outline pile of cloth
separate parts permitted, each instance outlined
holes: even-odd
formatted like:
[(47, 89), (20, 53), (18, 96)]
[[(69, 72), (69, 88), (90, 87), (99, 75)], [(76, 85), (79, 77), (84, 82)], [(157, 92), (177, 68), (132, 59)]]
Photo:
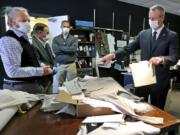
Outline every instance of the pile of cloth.
[(26, 112), (21, 109), (22, 108), (22, 104), (26, 109), (31, 109), (35, 102), (39, 101), (39, 97), (37, 95), (31, 94), (25, 92), (19, 91), (13, 91), (5, 89), (4, 90), (0, 90), (0, 132), (3, 128), (8, 122), (15, 114), (18, 110), (20, 113), (24, 113)]
[(75, 115), (75, 107), (69, 104), (64, 103), (60, 102), (56, 102), (55, 98), (56, 98), (57, 95), (55, 94), (48, 95), (44, 94), (32, 94), (25, 92), (16, 90), (12, 90), (5, 89), (1, 90), (0, 91), (0, 132), (9, 121), (16, 113), (17, 112), (24, 114), (25, 113), (35, 105), (38, 101), (42, 101), (42, 103), (41, 110), (45, 112), (55, 112), (55, 114), (66, 113), (71, 115)]
[[(110, 77), (105, 77), (103, 78), (93, 78), (89, 79), (79, 78), (75, 78), (74, 80), (65, 83), (65, 86), (67, 90), (72, 96), (73, 97), (79, 95), (81, 95), (79, 100), (84, 103), (87, 104), (91, 105), (93, 107), (108, 107), (110, 108), (117, 113), (126, 115), (136, 120), (140, 121), (140, 125), (145, 125), (148, 127), (154, 128), (155, 130), (156, 131), (152, 130), (152, 134), (160, 133), (160, 129), (154, 127), (150, 125), (149, 124), (163, 124), (163, 118), (159, 117), (154, 117), (138, 115), (140, 113), (145, 113), (149, 111), (153, 110), (153, 107), (146, 103), (140, 101), (144, 98), (138, 97), (129, 92), (120, 85), (113, 79)], [(127, 126), (134, 127), (131, 125), (135, 123), (133, 123), (128, 122)], [(98, 128), (95, 130), (101, 130), (105, 128), (103, 128)], [(119, 127), (117, 128), (113, 130), (115, 130), (119, 131)], [(107, 132), (107, 127), (106, 129), (103, 133), (103, 135), (106, 130)], [(121, 129), (123, 127), (121, 126), (120, 126)], [(144, 124), (148, 123), (148, 125)], [(128, 127), (122, 126), (126, 128)], [(146, 132), (140, 131), (144, 133)], [(84, 96), (82, 96), (83, 93)], [(115, 123), (118, 124), (120, 123)]]

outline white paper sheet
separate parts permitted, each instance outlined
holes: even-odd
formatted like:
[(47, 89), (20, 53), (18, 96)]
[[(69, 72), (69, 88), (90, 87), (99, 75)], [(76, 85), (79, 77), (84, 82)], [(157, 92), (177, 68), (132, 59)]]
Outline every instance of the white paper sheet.
[(95, 116), (87, 117), (85, 120), (84, 119), (82, 123), (99, 123), (110, 122), (114, 123), (112, 122), (121, 123), (123, 120), (124, 122), (124, 114), (116, 114), (114, 115), (107, 115)]
[(102, 107), (111, 108), (112, 111), (113, 109), (113, 111), (121, 113), (121, 111), (113, 104), (112, 103), (100, 100), (89, 98), (85, 97), (87, 98), (84, 98), (82, 102), (90, 105), (93, 107)]
[(137, 63), (130, 64), (130, 66), (132, 73), (134, 84), (135, 87), (146, 86), (146, 85), (155, 84), (156, 82), (156, 78), (154, 66), (147, 61), (141, 61)]
[(111, 34), (107, 34), (107, 38), (109, 47), (110, 54), (111, 53), (115, 51), (114, 47), (115, 45), (115, 37)]
[(103, 123), (102, 127), (105, 128), (107, 128), (118, 129), (120, 125), (120, 123)]
[(14, 115), (17, 111), (17, 107), (10, 107), (12, 108), (7, 108), (0, 110), (0, 132), (4, 127)]
[(127, 41), (119, 40), (117, 40), (117, 46), (118, 48), (122, 48), (126, 46), (127, 45)]

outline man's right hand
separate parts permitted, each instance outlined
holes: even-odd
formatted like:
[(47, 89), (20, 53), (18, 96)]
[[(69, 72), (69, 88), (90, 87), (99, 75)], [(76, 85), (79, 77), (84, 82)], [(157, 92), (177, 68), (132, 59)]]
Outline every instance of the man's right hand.
[(103, 64), (107, 64), (112, 61), (112, 60), (115, 56), (115, 54), (113, 53), (111, 54), (109, 54), (103, 57), (100, 62)]
[(52, 70), (50, 67), (51, 66), (43, 66), (43, 68), (44, 74), (42, 75), (48, 75), (52, 74), (53, 71)]

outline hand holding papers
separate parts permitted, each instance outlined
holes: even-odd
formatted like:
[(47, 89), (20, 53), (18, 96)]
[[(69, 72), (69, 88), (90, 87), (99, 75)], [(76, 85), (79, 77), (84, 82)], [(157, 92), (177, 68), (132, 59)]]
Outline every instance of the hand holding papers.
[(154, 66), (147, 61), (141, 61), (141, 62), (130, 64), (130, 66), (132, 73), (133, 78), (135, 87), (145, 86), (147, 85), (154, 84), (156, 83), (156, 79), (155, 70)]

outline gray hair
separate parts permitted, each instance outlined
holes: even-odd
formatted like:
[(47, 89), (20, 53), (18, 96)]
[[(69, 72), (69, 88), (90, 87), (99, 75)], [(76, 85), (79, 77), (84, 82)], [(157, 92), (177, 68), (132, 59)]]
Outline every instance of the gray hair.
[(160, 12), (160, 15), (165, 17), (165, 8), (161, 5), (155, 5), (151, 7), (150, 6), (150, 10), (154, 11), (157, 10)]
[(15, 13), (18, 12), (24, 12), (28, 13), (28, 10), (22, 7), (6, 7), (5, 12), (7, 14), (8, 20), (8, 25), (12, 26), (11, 25), (11, 23), (14, 17), (15, 17)]

